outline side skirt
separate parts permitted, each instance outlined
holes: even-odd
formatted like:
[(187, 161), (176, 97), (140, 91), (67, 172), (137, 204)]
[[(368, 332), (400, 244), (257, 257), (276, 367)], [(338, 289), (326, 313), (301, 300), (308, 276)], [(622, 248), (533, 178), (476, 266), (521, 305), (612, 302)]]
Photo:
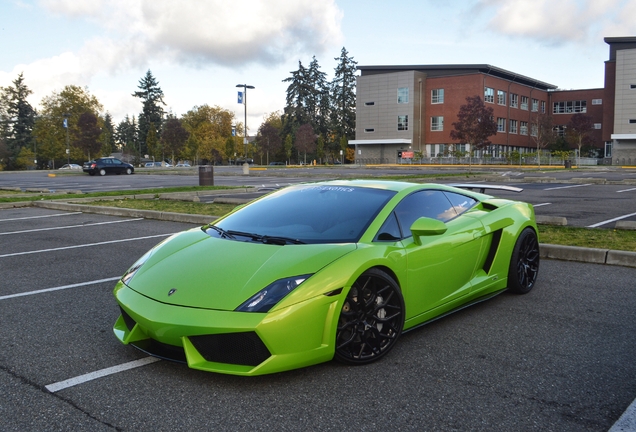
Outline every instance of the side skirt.
[(488, 300), (498, 295), (507, 290), (507, 288), (504, 288), (498, 291), (493, 292), (477, 298), (467, 303), (461, 305), (455, 308), (435, 317), (421, 323), (415, 325), (407, 329), (404, 329), (402, 333), (406, 333), (431, 323), (454, 313), (474, 305)]

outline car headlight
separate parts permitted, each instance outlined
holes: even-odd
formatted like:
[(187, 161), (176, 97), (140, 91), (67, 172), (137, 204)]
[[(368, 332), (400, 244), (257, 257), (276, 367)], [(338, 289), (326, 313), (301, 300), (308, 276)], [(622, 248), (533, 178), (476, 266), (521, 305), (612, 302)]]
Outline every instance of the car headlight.
[(267, 312), (283, 298), (310, 277), (312, 275), (303, 275), (277, 280), (266, 287), (250, 298), (235, 310), (239, 312)]
[(152, 251), (150, 251), (145, 254), (138, 260), (135, 263), (132, 267), (130, 267), (122, 277), (121, 280), (128, 287), (129, 283), (136, 273), (147, 260), (150, 256)]

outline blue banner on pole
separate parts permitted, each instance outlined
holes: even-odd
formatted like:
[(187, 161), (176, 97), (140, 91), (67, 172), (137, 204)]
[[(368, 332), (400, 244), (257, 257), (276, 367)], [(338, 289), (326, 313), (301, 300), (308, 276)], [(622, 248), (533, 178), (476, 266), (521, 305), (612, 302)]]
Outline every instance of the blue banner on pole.
[(243, 92), (239, 91), (238, 94), (238, 103), (241, 104), (243, 103)]
[(65, 118), (63, 123), (63, 127), (66, 128), (68, 128), (67, 118)]
[(233, 137), (236, 136), (236, 130), (233, 126), (231, 133), (231, 134)]

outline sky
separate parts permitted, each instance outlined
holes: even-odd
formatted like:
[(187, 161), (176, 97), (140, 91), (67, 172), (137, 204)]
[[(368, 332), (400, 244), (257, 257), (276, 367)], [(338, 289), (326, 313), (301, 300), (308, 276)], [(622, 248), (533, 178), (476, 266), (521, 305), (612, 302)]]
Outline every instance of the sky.
[(200, 105), (220, 106), (235, 113), (239, 122), (244, 120), (244, 106), (237, 103), (237, 83), (255, 86), (247, 92), (248, 134), (254, 134), (267, 114), (284, 109), (287, 84), (283, 82), (301, 63), (307, 67), (314, 56), (330, 80), (343, 46), (358, 65), (488, 64), (568, 89), (603, 88), (604, 63), (609, 57), (609, 48), (603, 37), (636, 36), (636, 0), (404, 0), (397, 2), (374, 0), (121, 0), (0, 0), (0, 86), (9, 86), (22, 72), (26, 84), (33, 92), (28, 101), (38, 110), (42, 99), (72, 84), (84, 87), (98, 99), (118, 124), (126, 114), (137, 116), (142, 109), (140, 100), (131, 96), (149, 69), (164, 92), (165, 109), (179, 116)]

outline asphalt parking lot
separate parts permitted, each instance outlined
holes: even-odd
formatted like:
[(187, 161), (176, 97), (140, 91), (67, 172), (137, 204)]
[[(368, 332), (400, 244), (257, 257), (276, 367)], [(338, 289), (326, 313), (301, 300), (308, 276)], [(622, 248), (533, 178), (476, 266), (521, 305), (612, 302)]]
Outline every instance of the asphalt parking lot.
[(608, 431), (636, 397), (636, 321), (635, 268), (543, 260), (537, 287), (527, 296), (502, 295), (404, 335), (392, 353), (381, 361), (365, 367), (350, 367), (333, 362), (275, 375), (247, 378), (206, 373), (187, 369), (184, 365), (150, 359), (133, 348), (121, 345), (111, 332), (119, 312), (111, 292), (117, 278), (148, 249), (171, 234), (196, 226), (182, 223), (67, 212), (30, 207), (0, 210), (0, 347), (0, 431), (83, 430), (377, 430), (482, 431), (503, 430), (528, 431)]

